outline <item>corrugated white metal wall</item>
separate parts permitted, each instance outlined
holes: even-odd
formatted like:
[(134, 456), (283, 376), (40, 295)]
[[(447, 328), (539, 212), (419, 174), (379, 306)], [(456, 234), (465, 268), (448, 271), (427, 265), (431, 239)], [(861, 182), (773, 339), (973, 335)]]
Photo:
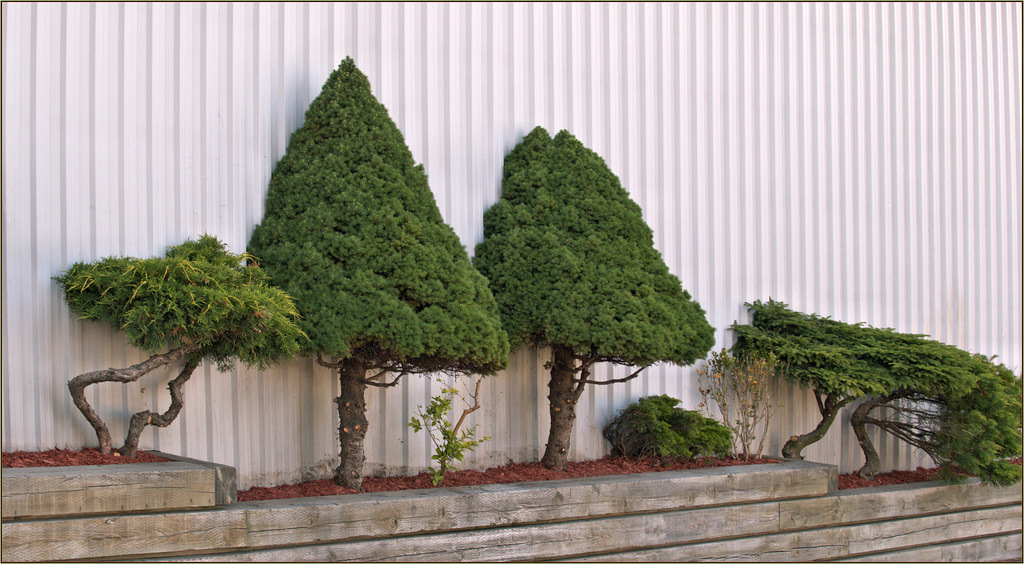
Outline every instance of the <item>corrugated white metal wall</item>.
[[(643, 209), (667, 263), (708, 312), (720, 346), (732, 343), (726, 327), (748, 317), (742, 303), (774, 296), (803, 311), (925, 334), (972, 351), (996, 355), (1019, 372), (1022, 364), (1021, 11), (1020, 3), (900, 4), (627, 4), (3, 3), (3, 450), (92, 445), (91, 431), (69, 402), (65, 382), (77, 373), (143, 359), (109, 328), (72, 319), (51, 278), (74, 262), (119, 254), (157, 256), (167, 246), (209, 231), (240, 252), (261, 215), (270, 172), (330, 71), (347, 55), (355, 59), (426, 169), (442, 213), (470, 250), (482, 238), (482, 212), (499, 198), (502, 157), (535, 125), (569, 130), (605, 158)], [(337, 449), (333, 375), (302, 358), (265, 373), (240, 367), (224, 374), (205, 366), (186, 387), (186, 408), (172, 427), (144, 435), (143, 446), (237, 466), (243, 487), (327, 476)], [(485, 383), (486, 406), (474, 417), (490, 440), (464, 464), (469, 468), (539, 458), (547, 432), (545, 358), (524, 351), (513, 356), (509, 370)], [(397, 473), (424, 469), (429, 461), (429, 440), (405, 427), (409, 414), (439, 389), (427, 379), (412, 379), (395, 390), (371, 390), (367, 469)], [(589, 390), (581, 404), (572, 457), (582, 459), (606, 454), (600, 430), (614, 412), (636, 397), (665, 392), (697, 407), (693, 369), (665, 366), (634, 382)], [(165, 373), (93, 392), (93, 401), (118, 435), (131, 411), (166, 407)], [(808, 391), (788, 389), (770, 447), (777, 453), (782, 438), (813, 427), (816, 411)], [(849, 427), (837, 424), (824, 441), (808, 449), (809, 458), (854, 470), (861, 460)], [(890, 441), (882, 443), (889, 467), (916, 466), (920, 459)], [(597, 376), (625, 375), (602, 366)]]

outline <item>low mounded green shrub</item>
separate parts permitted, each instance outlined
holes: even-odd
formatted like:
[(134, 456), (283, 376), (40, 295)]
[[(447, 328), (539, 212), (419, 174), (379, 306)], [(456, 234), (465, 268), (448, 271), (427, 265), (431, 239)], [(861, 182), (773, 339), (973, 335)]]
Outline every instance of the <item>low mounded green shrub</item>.
[(603, 434), (613, 447), (613, 454), (640, 458), (655, 457), (667, 459), (688, 459), (700, 456), (727, 456), (731, 451), (731, 432), (715, 420), (704, 417), (700, 413), (675, 407), (680, 401), (666, 395), (643, 397), (627, 407), (603, 429)]

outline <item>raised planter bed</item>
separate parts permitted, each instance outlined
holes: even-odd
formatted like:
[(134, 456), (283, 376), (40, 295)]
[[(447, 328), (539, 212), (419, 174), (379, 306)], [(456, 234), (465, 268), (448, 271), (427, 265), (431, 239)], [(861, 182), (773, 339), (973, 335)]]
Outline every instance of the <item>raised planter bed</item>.
[(152, 452), (171, 462), (112, 465), (100, 465), (4, 469), (2, 475), (2, 512), (3, 520), (106, 514), (210, 508), (237, 501), (235, 468), (157, 452)]
[(927, 483), (837, 492), (835, 466), (793, 461), (786, 463), (580, 479), (234, 503), (219, 508), (158, 513), (10, 521), (3, 524), (3, 560), (146, 559), (247, 561), (402, 560), (417, 561), (570, 559), (623, 561), (744, 559), (765, 560), (853, 559), (1002, 560), (1021, 557), (1021, 488), (994, 488), (974, 482), (955, 486)]

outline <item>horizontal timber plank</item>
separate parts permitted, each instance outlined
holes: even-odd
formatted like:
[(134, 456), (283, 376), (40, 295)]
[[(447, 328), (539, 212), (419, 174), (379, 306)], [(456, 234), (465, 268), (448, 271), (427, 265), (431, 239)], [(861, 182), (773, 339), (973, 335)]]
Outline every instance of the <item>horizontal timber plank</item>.
[(143, 555), (192, 550), (245, 548), (246, 536), (245, 512), (226, 512), (218, 510), (200, 510), (198, 511), (89, 517), (79, 518), (5, 522), (2, 526), (2, 561), (46, 561), (124, 557), (131, 560), (130, 555)]
[(159, 451), (148, 451), (153, 454), (173, 461), (186, 462), (209, 469), (214, 472), (215, 488), (215, 505), (225, 505), (237, 502), (237, 470), (232, 466), (184, 457)]
[(909, 515), (922, 515), (1001, 505), (1021, 505), (1022, 495), (1020, 485), (1003, 488), (982, 484), (975, 478), (966, 483), (951, 485), (933, 482), (844, 490), (830, 496), (786, 501), (781, 503), (780, 517), (782, 530), (802, 529), (839, 524), (863, 522), (897, 518)]
[(92, 518), (41, 520), (28, 525), (16, 522), (3, 524), (3, 559), (36, 560), (114, 557), (120, 555), (184, 554), (196, 551), (268, 548), (315, 543), (328, 543), (452, 530), (463, 530), (560, 521), (782, 499), (798, 496), (823, 496), (834, 488), (836, 467), (799, 461), (784, 463), (528, 483), (417, 490), (237, 503), (218, 509), (193, 512), (126, 516), (114, 519)]
[(169, 462), (66, 467), (5, 469), (2, 478), (2, 519), (47, 517), (211, 507), (216, 505), (216, 476), (213, 470), (185, 462)]
[(460, 561), (517, 561), (539, 559), (560, 559), (574, 555), (596, 552), (620, 551), (637, 546), (660, 545), (680, 541), (713, 538), (723, 535), (757, 535), (776, 530), (778, 525), (778, 502), (752, 504), (563, 522), (388, 538), (192, 557), (174, 557), (174, 561), (410, 561), (433, 562)]
[(843, 562), (992, 562), (1021, 561), (1024, 556), (1024, 545), (1021, 533), (958, 541), (928, 546), (848, 558), (844, 558)]
[[(908, 518), (882, 522), (853, 525), (825, 527), (802, 531), (793, 531), (725, 540), (710, 538), (694, 543), (569, 559), (573, 561), (647, 562), (688, 561), (744, 561), (785, 562), (838, 559), (844, 560), (871, 552), (863, 558), (870, 560), (878, 553), (886, 551), (903, 551), (908, 547), (928, 547), (950, 541), (971, 542), (980, 536), (1009, 535), (1011, 552), (1013, 535), (1019, 535), (1021, 527), (1021, 507), (1003, 507)], [(941, 553), (928, 552), (928, 556)]]

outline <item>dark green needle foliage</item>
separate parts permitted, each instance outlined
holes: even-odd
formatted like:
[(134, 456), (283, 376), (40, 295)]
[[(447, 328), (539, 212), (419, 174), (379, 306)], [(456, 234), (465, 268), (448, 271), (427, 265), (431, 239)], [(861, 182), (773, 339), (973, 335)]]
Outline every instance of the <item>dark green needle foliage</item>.
[(823, 419), (812, 432), (791, 438), (783, 448), (784, 457), (799, 458), (803, 448), (824, 436), (841, 407), (857, 399), (864, 399), (850, 417), (867, 462), (859, 474), (870, 479), (879, 470), (878, 456), (864, 427), (869, 423), (925, 451), (944, 469), (960, 468), (989, 481), (1000, 483), (1020, 478), (1020, 468), (1001, 460), (1021, 453), (1021, 420), (1020, 381), (1006, 368), (982, 357), (919, 335), (900, 333), (793, 311), (785, 304), (773, 300), (746, 304), (754, 314), (751, 325), (733, 325), (737, 340), (734, 351), (769, 350), (789, 365), (788, 377), (795, 383), (812, 389)]
[(485, 212), (485, 239), (476, 249), (474, 264), (489, 278), (512, 347), (552, 347), (550, 408), (553, 422), (543, 462), (549, 467), (564, 469), (576, 402), (587, 383), (612, 383), (588, 380), (589, 370), (596, 361), (643, 367), (660, 361), (686, 365), (702, 357), (713, 345), (713, 331), (702, 309), (681, 286), (679, 279), (671, 274), (654, 245), (652, 231), (643, 220), (642, 213), (604, 161), (565, 130), (552, 139), (542, 127), (535, 128), (505, 158), (501, 200)]
[(679, 459), (689, 459), (699, 456), (727, 456), (732, 448), (730, 430), (718, 422), (703, 416), (699, 413), (678, 408), (679, 400), (666, 395), (643, 397), (627, 407), (603, 429), (603, 434), (613, 447), (613, 454), (630, 457), (642, 458), (653, 457), (670, 460)]
[(148, 360), (129, 368), (103, 370), (80, 375), (69, 384), (76, 404), (97, 431), (101, 450), (111, 452), (111, 439), (106, 427), (85, 400), (83, 391), (86, 385), (106, 381), (131, 382), (158, 367), (180, 360), (186, 365), (180, 376), (171, 382), (172, 404), (168, 412), (162, 415), (144, 412), (133, 417), (128, 439), (120, 453), (134, 456), (139, 434), (146, 424), (165, 426), (175, 418), (181, 406), (180, 387), (202, 361), (216, 362), (223, 370), (229, 368), (236, 359), (252, 366), (265, 367), (282, 358), (296, 354), (301, 333), (295, 322), (297, 314), (293, 301), (281, 290), (268, 285), (265, 273), (259, 268), (242, 265), (247, 256), (232, 254), (213, 236), (205, 235), (196, 241), (188, 241), (169, 249), (164, 258), (109, 257), (94, 263), (77, 263), (55, 279), (61, 286), (70, 309), (82, 318), (105, 322), (124, 332), (130, 344), (153, 355)]
[(347, 57), (328, 79), (318, 97), (311, 103), (302, 126), (292, 135), (287, 151), (272, 172), (263, 221), (255, 229), (248, 248), (270, 275), (271, 281), (293, 295), (302, 316), (300, 324), (308, 338), (302, 346), (325, 366), (338, 369), (343, 391), (340, 399), (342, 460), (335, 477), (339, 484), (359, 490), (363, 459), (362, 439), (366, 430), (364, 395), (366, 385), (394, 385), (398, 380), (382, 381), (385, 372), (395, 375), (430, 372), (491, 374), (507, 364), (508, 345), (486, 279), (472, 267), (467, 252), (452, 229), (444, 223), (428, 184), (423, 167), (416, 164), (400, 132), (372, 93), (368, 80)]

